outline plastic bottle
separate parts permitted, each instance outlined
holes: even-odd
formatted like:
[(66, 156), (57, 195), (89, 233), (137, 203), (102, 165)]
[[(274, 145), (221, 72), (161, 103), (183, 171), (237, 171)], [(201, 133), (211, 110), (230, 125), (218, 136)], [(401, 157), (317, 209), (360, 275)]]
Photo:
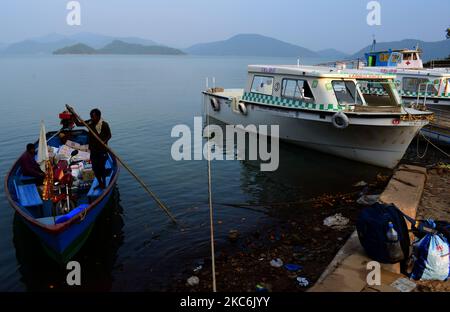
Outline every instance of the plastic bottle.
[(388, 231), (386, 235), (387, 239), (388, 251), (390, 260), (393, 262), (398, 262), (404, 259), (404, 256), (400, 242), (398, 238), (398, 234), (393, 225), (392, 222), (389, 222), (388, 229)]

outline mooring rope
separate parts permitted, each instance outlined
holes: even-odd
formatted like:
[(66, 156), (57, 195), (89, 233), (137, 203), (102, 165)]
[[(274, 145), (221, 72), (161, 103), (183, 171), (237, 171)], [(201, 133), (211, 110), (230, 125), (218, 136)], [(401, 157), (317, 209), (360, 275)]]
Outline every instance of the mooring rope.
[[(417, 156), (419, 159), (423, 159), (426, 155), (428, 150), (429, 144), (429, 143), (428, 141), (424, 152), (421, 156), (419, 150), (419, 143), (420, 135), (418, 135), (416, 139), (416, 150)], [(420, 131), (419, 133), (423, 135)]]
[(435, 148), (442, 153), (447, 157), (450, 157), (450, 154), (447, 153), (443, 150), (434, 144), (421, 132), (420, 131), (421, 136), (427, 141), (427, 148), (429, 143), (430, 144)]

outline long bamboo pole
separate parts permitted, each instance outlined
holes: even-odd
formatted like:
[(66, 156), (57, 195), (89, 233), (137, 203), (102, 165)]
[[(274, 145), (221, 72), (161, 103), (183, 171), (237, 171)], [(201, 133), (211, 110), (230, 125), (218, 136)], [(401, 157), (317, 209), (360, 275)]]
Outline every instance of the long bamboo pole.
[(66, 105), (67, 110), (76, 117), (78, 121), (86, 127), (91, 133), (110, 153), (114, 155), (118, 162), (131, 174), (147, 193), (169, 217), (173, 223), (177, 224), (177, 221), (167, 207), (156, 195), (145, 183), (118, 155), (106, 144), (100, 138), (89, 126), (75, 111), (72, 107), (67, 104)]

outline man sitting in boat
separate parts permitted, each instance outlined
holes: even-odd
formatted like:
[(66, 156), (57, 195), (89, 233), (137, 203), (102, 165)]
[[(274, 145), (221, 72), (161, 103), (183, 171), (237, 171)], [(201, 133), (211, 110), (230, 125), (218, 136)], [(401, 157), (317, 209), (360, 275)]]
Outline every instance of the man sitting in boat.
[(26, 150), (19, 159), (19, 163), (22, 169), (22, 175), (32, 177), (36, 179), (36, 184), (41, 185), (45, 177), (45, 173), (41, 170), (39, 165), (36, 161), (34, 157), (35, 157), (35, 148), (34, 144), (30, 143), (26, 145)]
[[(90, 159), (92, 164), (92, 168), (97, 179), (99, 183), (97, 188), (104, 189), (106, 186), (106, 170), (105, 166), (108, 158), (107, 149), (101, 142), (100, 143), (90, 131), (89, 133), (89, 137)], [(112, 136), (108, 123), (101, 118), (101, 112), (98, 108), (91, 110), (90, 114), (91, 120), (86, 121), (89, 126), (89, 128), (97, 134), (103, 142), (106, 145)], [(84, 125), (77, 120), (76, 123), (79, 127)]]

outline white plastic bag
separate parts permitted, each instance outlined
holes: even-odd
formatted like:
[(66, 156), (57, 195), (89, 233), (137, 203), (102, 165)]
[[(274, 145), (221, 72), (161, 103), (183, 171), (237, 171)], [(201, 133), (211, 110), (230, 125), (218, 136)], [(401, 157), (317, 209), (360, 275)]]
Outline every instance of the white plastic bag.
[(446, 239), (442, 236), (435, 234), (428, 234), (420, 240), (415, 247), (415, 254), (414, 265), (411, 277), (416, 280), (438, 280), (443, 281), (447, 280), (450, 275), (450, 264), (449, 245)]

